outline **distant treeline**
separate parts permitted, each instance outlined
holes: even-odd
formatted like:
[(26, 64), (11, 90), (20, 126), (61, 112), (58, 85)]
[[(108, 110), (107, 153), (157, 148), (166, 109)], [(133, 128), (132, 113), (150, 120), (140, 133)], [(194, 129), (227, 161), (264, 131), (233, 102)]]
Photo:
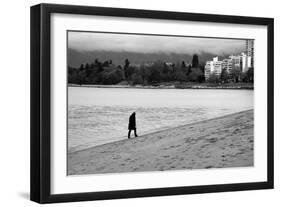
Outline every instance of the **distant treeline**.
[[(77, 84), (99, 84), (108, 85), (117, 84), (123, 81), (129, 84), (135, 85), (136, 84), (151, 85), (163, 82), (170, 82), (174, 81), (183, 82), (205, 82), (204, 69), (205, 65), (199, 63), (198, 55), (193, 55), (192, 63), (188, 64), (183, 61), (176, 63), (169, 63), (162, 61), (154, 61), (156, 62), (137, 65), (132, 65), (128, 59), (125, 60), (123, 65), (116, 65), (110, 60), (101, 62), (96, 58), (93, 63), (82, 64), (79, 68), (68, 67), (68, 83)], [(235, 69), (235, 73), (229, 74), (223, 71), (220, 77), (213, 75), (207, 80), (210, 82), (215, 82), (242, 81), (246, 82), (253, 81), (252, 74), (243, 74)]]

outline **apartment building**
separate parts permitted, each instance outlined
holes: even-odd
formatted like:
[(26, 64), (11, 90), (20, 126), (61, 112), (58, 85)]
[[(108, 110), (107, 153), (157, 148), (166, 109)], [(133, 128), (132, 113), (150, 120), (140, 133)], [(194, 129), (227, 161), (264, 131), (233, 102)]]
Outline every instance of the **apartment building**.
[(205, 76), (206, 80), (209, 79), (210, 75), (213, 74), (220, 76), (223, 68), (223, 61), (219, 61), (218, 58), (219, 57), (214, 57), (212, 61), (207, 61), (205, 67)]

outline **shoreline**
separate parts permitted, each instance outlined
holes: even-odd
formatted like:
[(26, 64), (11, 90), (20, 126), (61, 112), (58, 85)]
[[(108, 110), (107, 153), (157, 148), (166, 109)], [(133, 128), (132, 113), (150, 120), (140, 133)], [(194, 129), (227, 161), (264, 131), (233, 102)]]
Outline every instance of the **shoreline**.
[(197, 122), (147, 134), (134, 138), (121, 140), (92, 147), (69, 153), (68, 154), (68, 175), (95, 174), (106, 173), (129, 172), (154, 171), (181, 169), (199, 169), (229, 167), (238, 167), (253, 166), (253, 109), (249, 110)]
[[(246, 110), (229, 114), (228, 114), (221, 116), (216, 117), (207, 119), (205, 120), (198, 121), (187, 124), (185, 124), (170, 128), (152, 132), (144, 134), (143, 134), (139, 136), (138, 137), (148, 136), (159, 133), (170, 130), (173, 130), (184, 127), (188, 127), (189, 125), (193, 125), (198, 124), (215, 120), (223, 118), (228, 118), (230, 116), (241, 114), (245, 113), (246, 112), (252, 111), (254, 109), (249, 109), (247, 110)], [(67, 153), (70, 154), (82, 151), (87, 150), (98, 147), (106, 145), (111, 144), (122, 142), (128, 139), (122, 139), (124, 140), (119, 140), (106, 143), (90, 147), (83, 149), (81, 149)], [(133, 138), (133, 133), (132, 136)]]
[(179, 85), (163, 85), (159, 84), (159, 86), (147, 85), (102, 85), (82, 84), (83, 85), (75, 84), (69, 84), (66, 86), (71, 87), (77, 87), (96, 88), (120, 88), (139, 89), (220, 89), (247, 90), (254, 90), (254, 89), (253, 85), (231, 85), (233, 86), (221, 85), (211, 86), (198, 84), (188, 85), (183, 85), (185, 84)]

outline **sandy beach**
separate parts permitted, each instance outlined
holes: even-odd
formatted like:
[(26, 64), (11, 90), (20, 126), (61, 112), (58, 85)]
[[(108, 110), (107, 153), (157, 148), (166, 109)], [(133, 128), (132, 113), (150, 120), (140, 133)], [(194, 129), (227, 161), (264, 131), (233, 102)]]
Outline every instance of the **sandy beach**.
[(95, 174), (109, 173), (128, 172), (155, 171), (190, 169), (222, 168), (231, 167), (240, 167), (253, 166), (254, 162), (253, 151), (254, 144), (253, 131), (253, 109), (220, 117), (178, 127), (140, 136), (136, 138), (127, 139), (102, 145), (79, 151), (73, 152), (68, 154), (68, 175)]

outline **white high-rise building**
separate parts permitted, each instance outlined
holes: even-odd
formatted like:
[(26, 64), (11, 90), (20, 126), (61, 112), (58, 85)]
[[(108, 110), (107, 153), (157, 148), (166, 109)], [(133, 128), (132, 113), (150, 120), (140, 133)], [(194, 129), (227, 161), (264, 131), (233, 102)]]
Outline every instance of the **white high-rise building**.
[(250, 67), (254, 67), (254, 40), (250, 39), (246, 40), (246, 45), (245, 52), (248, 57), (251, 57), (251, 60), (249, 68)]
[(233, 67), (233, 63), (232, 59), (224, 59), (222, 64), (222, 68), (224, 69), (229, 73), (230, 73)]
[(235, 55), (229, 56), (229, 58), (232, 62), (233, 66), (237, 69), (240, 69), (242, 73), (243, 72), (247, 72), (250, 66), (251, 68), (252, 66), (252, 57), (251, 57), (244, 53), (239, 54), (241, 55)]
[(240, 57), (241, 61), (241, 71), (243, 72), (247, 72), (249, 68), (250, 66), (251, 68), (252, 62), (251, 60), (253, 59), (251, 57), (246, 55), (245, 53), (241, 53)]
[(214, 57), (212, 61), (207, 61), (205, 65), (205, 71), (204, 76), (205, 74), (205, 79), (208, 80), (211, 74), (216, 74), (214, 75), (220, 76), (222, 72), (223, 68), (224, 69), (230, 74), (233, 69), (237, 69), (241, 71), (242, 72), (247, 72), (250, 67), (252, 67), (252, 57), (251, 57), (244, 53), (239, 54), (241, 55), (232, 55), (227, 59), (222, 60), (224, 61), (220, 61), (219, 62), (218, 57)]
[(222, 71), (223, 65), (223, 61), (219, 61), (218, 58), (219, 57), (214, 57), (212, 61), (207, 61), (205, 67), (205, 76), (206, 80), (208, 80), (211, 74), (216, 74), (214, 75), (220, 76)]
[(233, 55), (228, 57), (230, 58), (232, 62), (234, 67), (237, 68), (241, 68), (241, 60), (240, 56), (235, 56)]

